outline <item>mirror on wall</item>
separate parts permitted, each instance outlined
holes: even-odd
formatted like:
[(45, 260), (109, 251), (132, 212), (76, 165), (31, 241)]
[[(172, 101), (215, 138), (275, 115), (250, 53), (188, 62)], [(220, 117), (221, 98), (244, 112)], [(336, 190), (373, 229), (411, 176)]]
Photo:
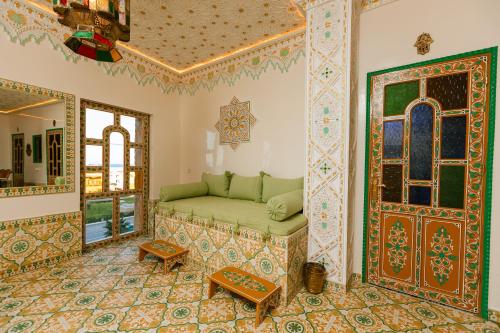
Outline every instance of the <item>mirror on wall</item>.
[(73, 165), (74, 139), (73, 119), (66, 119), (74, 113), (74, 96), (51, 90), (0, 79), (0, 197), (4, 197), (24, 195), (67, 192), (73, 189), (73, 172), (71, 166)]

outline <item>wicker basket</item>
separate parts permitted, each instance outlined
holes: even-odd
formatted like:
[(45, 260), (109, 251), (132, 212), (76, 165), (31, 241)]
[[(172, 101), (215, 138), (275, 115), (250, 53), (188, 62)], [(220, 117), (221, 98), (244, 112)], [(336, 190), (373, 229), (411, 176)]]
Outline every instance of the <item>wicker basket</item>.
[(304, 281), (305, 287), (307, 291), (313, 294), (318, 294), (322, 292), (326, 275), (326, 270), (323, 264), (313, 262), (309, 262), (304, 265)]

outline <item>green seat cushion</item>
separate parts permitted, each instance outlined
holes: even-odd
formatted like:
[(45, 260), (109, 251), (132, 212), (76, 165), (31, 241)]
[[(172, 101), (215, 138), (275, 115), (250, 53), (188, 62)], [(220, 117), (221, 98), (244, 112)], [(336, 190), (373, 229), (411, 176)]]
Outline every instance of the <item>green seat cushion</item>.
[(291, 179), (279, 178), (272, 177), (268, 175), (263, 175), (263, 184), (262, 201), (266, 203), (268, 202), (268, 200), (275, 196), (297, 190), (301, 190), (304, 186), (304, 179), (303, 177)]
[(160, 200), (164, 202), (187, 198), (197, 197), (202, 196), (206, 196), (208, 192), (208, 185), (204, 182), (200, 182), (196, 183), (182, 184), (174, 185), (162, 186), (160, 190)]
[(202, 173), (202, 181), (208, 184), (208, 194), (212, 196), (228, 197), (229, 193), (229, 189), (231, 180), (231, 173), (226, 171), (224, 174), (218, 175), (213, 175), (209, 173)]
[(159, 209), (174, 210), (181, 213), (190, 214), (204, 218), (213, 218), (218, 221), (234, 225), (238, 223), (241, 226), (256, 230), (265, 233), (268, 231), (272, 234), (280, 236), (287, 236), (307, 225), (307, 220), (303, 214), (296, 214), (285, 220), (286, 223), (275, 221), (269, 218), (266, 208), (266, 204), (245, 200), (231, 199), (212, 196), (205, 196), (168, 202), (159, 202)]
[(249, 177), (245, 177), (237, 175), (234, 175), (231, 180), (229, 192), (229, 198), (236, 199), (247, 200), (251, 200), (257, 202), (262, 202), (262, 176)]
[(303, 210), (303, 189), (294, 191), (275, 196), (268, 200), (266, 207), (268, 214), (270, 218), (276, 221), (282, 221), (286, 220), (290, 216), (294, 215)]

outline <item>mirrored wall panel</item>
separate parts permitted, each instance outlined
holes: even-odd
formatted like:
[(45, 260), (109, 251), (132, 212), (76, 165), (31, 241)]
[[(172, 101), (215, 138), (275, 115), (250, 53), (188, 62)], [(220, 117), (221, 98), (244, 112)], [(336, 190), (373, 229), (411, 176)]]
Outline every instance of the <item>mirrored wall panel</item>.
[(7, 80), (0, 79), (0, 197), (8, 197), (74, 191), (74, 96), (64, 93)]

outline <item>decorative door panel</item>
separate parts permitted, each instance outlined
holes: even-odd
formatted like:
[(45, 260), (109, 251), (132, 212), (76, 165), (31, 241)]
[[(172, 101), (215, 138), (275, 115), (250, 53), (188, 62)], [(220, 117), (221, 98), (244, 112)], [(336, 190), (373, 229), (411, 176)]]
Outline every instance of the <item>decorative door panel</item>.
[(14, 187), (20, 187), (24, 186), (24, 134), (12, 134), (12, 162), (13, 184)]
[(46, 131), (47, 155), (47, 181), (48, 185), (54, 185), (57, 177), (63, 176), (63, 129), (51, 129)]
[(464, 297), (462, 285), (463, 257), (464, 251), (461, 247), (465, 244), (463, 237), (464, 229), (464, 221), (425, 218), (423, 219), (422, 242), (422, 247), (426, 250), (422, 252), (421, 271), (421, 287), (432, 292), (433, 291), (444, 293), (454, 297)]
[(496, 52), (494, 48), (372, 73), (368, 74), (367, 170), (365, 220), (365, 253), (363, 278), (367, 282), (472, 312), (487, 314), (487, 287), (481, 277), (488, 274), (486, 264), (489, 253), (489, 215), (491, 199), (491, 160), (493, 140), (495, 80)]
[(381, 244), (384, 244), (384, 248), (380, 252), (380, 257), (381, 267), (380, 276), (402, 281), (414, 285), (415, 283), (415, 277), (414, 275), (415, 269), (416, 225), (414, 216), (395, 214), (389, 214), (383, 213), (381, 229)]

